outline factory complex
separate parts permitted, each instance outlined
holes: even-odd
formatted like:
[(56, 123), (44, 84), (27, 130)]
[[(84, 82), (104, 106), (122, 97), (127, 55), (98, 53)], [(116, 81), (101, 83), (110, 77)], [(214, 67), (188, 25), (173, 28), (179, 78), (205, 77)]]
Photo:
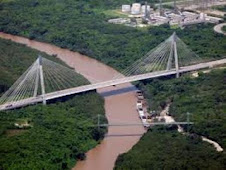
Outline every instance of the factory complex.
[(203, 23), (216, 23), (216, 24), (222, 21), (223, 21), (223, 19), (218, 17), (212, 16), (208, 16), (206, 13), (182, 9), (177, 8), (175, 1), (173, 7), (169, 9), (165, 8), (162, 7), (164, 6), (160, 3), (157, 8), (155, 7), (151, 7), (147, 2), (144, 4), (138, 3), (134, 3), (131, 5), (125, 4), (127, 5), (122, 5), (121, 9), (121, 13), (126, 14), (124, 15), (128, 17), (120, 18), (116, 18), (108, 20), (109, 23), (117, 24), (121, 24), (133, 27), (159, 26), (160, 25), (164, 24), (168, 24), (171, 26), (178, 26), (183, 28), (184, 27), (188, 25)]

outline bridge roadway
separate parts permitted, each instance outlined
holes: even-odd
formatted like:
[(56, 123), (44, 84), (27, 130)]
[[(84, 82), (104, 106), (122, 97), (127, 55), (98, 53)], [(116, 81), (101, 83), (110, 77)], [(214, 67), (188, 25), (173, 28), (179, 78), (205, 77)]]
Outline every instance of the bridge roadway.
[[(58, 98), (83, 92), (89, 91), (102, 88), (108, 87), (110, 86), (122, 84), (136, 81), (148, 79), (161, 77), (166, 76), (173, 75), (177, 74), (175, 68), (174, 70), (170, 70), (160, 71), (136, 75), (107, 81), (98, 83), (81, 86), (63, 90), (58, 91), (45, 94), (46, 95), (42, 96), (33, 97), (18, 101), (1, 105), (0, 106), (0, 111), (13, 109), (44, 101), (43, 100), (44, 96), (45, 100), (49, 100)], [(206, 68), (210, 68), (218, 65), (225, 64), (226, 64), (226, 58), (224, 59), (219, 60), (203, 63), (197, 64), (189, 66), (181, 67), (179, 69), (179, 73), (183, 73), (197, 70)]]

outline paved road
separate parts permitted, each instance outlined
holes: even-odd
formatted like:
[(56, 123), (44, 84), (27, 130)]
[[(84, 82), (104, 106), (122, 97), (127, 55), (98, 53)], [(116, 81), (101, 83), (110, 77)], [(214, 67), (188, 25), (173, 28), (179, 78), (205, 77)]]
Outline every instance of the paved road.
[(223, 26), (226, 26), (226, 23), (223, 23), (219, 24), (214, 27), (214, 31), (221, 34), (226, 35), (226, 32), (223, 32), (222, 29)]

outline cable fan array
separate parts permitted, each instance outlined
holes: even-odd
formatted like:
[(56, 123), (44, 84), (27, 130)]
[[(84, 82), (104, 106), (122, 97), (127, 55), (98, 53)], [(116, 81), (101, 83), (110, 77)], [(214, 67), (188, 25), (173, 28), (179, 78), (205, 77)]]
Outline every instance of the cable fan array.
[(201, 58), (188, 48), (188, 47), (175, 33), (172, 35), (167, 39), (156, 47), (150, 51), (144, 56), (122, 71), (120, 75), (115, 75), (114, 79), (120, 78), (124, 76), (129, 76), (142, 74), (151, 72), (167, 70), (174, 69), (175, 67), (175, 60), (174, 56), (175, 54), (175, 50), (176, 50), (178, 57), (178, 63), (179, 67), (186, 66), (197, 63), (201, 62)]
[[(45, 58), (39, 57), (24, 73), (0, 99), (0, 105), (5, 104), (9, 104), (13, 102), (20, 101), (29, 98), (40, 96), (45, 93), (48, 93), (66, 89), (79, 86), (90, 83), (73, 70), (60, 64), (56, 63)], [(202, 62), (201, 58), (188, 48), (186, 44), (179, 38), (178, 38), (175, 33), (167, 39), (152, 50), (121, 73), (115, 76), (113, 79), (121, 78), (122, 77), (142, 74), (159, 71), (170, 70), (180, 67), (187, 66), (193, 64)]]
[(75, 70), (69, 68), (62, 65), (49, 60), (45, 58), (43, 58), (43, 68), (44, 78), (46, 93), (52, 92), (56, 91), (70, 88), (75, 87), (82, 86), (80, 85), (91, 84), (86, 80), (82, 77), (82, 76), (75, 72)]
[(188, 66), (190, 65), (199, 63), (205, 61), (201, 58), (186, 45), (179, 37), (175, 35), (176, 42), (177, 48), (178, 57), (179, 67)]
[(73, 70), (60, 64), (56, 63), (45, 58), (43, 58), (39, 57), (23, 74), (11, 87), (8, 91), (6, 91), (0, 99), (0, 104), (11, 103), (22, 100), (28, 98), (35, 97), (42, 94), (42, 82), (41, 84), (42, 75), (43, 73), (43, 86), (45, 93), (48, 93), (56, 91), (70, 88), (75, 87), (86, 84), (90, 83)]

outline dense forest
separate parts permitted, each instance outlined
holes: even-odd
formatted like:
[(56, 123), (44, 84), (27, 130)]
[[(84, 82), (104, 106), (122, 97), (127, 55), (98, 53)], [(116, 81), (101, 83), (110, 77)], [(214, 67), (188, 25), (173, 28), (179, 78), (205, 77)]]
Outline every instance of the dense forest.
[(47, 55), (46, 54), (39, 51), (33, 50), (24, 46), (24, 45), (13, 43), (10, 41), (0, 39), (0, 67), (0, 94), (5, 91), (16, 81), (18, 77), (22, 75), (27, 68), (37, 59), (38, 55), (40, 55), (43, 57), (47, 58), (60, 64), (65, 65), (62, 61), (58, 60), (55, 56), (51, 56)]
[[(103, 107), (104, 103), (103, 99), (95, 92), (90, 92), (81, 95), (73, 96), (54, 101), (45, 106), (39, 104), (16, 110), (10, 111), (0, 112), (0, 169), (69, 169), (76, 164), (76, 160), (85, 158), (85, 152), (98, 144), (99, 141), (107, 130), (101, 129), (99, 132), (96, 126), (98, 114), (103, 115), (105, 111)], [(4, 92), (31, 64), (36, 58), (40, 54), (45, 57), (57, 62), (61, 62), (53, 56), (49, 56), (45, 54), (22, 45), (17, 44), (7, 40), (0, 39), (0, 82), (1, 92)], [(25, 124), (29, 124), (29, 126), (19, 127), (15, 125), (16, 123), (21, 125)], [(102, 121), (106, 121), (103, 117)]]
[(226, 54), (225, 50), (226, 46), (226, 40), (223, 35), (214, 33), (212, 24), (202, 25), (193, 25), (182, 30), (179, 28), (171, 30), (169, 26), (165, 25), (158, 27), (151, 27), (142, 29), (138, 29), (120, 25), (116, 25), (108, 23), (107, 20), (113, 16), (109, 15), (106, 15), (106, 11), (120, 6), (124, 3), (132, 3), (132, 0), (121, 0), (117, 1), (113, 0), (91, 0), (87, 1), (79, 0), (67, 0), (63, 1), (55, 0), (21, 0), (13, 1), (5, 0), (0, 3), (0, 31), (23, 36), (41, 41), (45, 41), (61, 47), (70, 49), (95, 58), (119, 70), (121, 70), (132, 64), (136, 60), (143, 56), (149, 51), (176, 31), (179, 37), (195, 52), (202, 57), (207, 58), (219, 58)]
[(178, 79), (168, 79), (163, 81), (158, 79), (154, 80), (140, 82), (138, 86), (143, 90), (148, 100), (149, 105), (152, 110), (160, 110), (168, 103), (172, 102), (170, 110), (170, 114), (174, 117), (179, 121), (183, 120), (184, 122), (186, 119), (186, 113), (189, 112), (191, 113), (191, 121), (195, 121), (195, 125), (190, 129), (192, 133), (196, 133), (207, 137), (216, 141), (224, 147), (222, 148), (226, 148), (226, 140), (225, 136), (226, 122), (226, 90), (226, 69), (212, 71), (207, 74), (200, 72), (199, 77), (195, 78), (190, 77), (190, 75), (183, 76)]
[[(223, 35), (213, 32), (213, 24), (193, 25), (183, 29), (177, 28), (173, 29), (166, 25), (139, 29), (118, 25), (110, 24), (106, 21), (114, 16), (107, 14), (108, 10), (119, 8), (122, 4), (135, 2), (135, 0), (63, 0), (0, 0), (0, 31), (54, 44), (61, 47), (76, 51), (97, 59), (119, 70), (123, 70), (167, 38), (175, 31), (180, 38), (195, 52), (204, 59), (220, 58), (226, 55), (226, 39)], [(74, 164), (76, 159), (83, 159), (86, 151), (97, 144), (104, 131), (98, 132), (96, 128), (91, 127), (95, 124), (95, 118), (97, 114), (104, 114), (103, 101), (96, 93), (92, 92), (66, 99), (63, 103), (57, 102), (45, 107), (38, 105), (9, 112), (0, 112), (0, 169), (48, 169), (68, 169)], [(225, 130), (226, 119), (225, 98), (225, 69), (207, 74), (200, 73), (199, 78), (192, 78), (188, 75), (177, 79), (170, 79), (166, 78), (142, 82), (137, 85), (143, 90), (152, 110), (161, 110), (167, 102), (172, 102), (170, 113), (178, 120), (184, 120), (186, 111), (192, 114), (191, 120), (197, 123), (189, 129), (190, 132), (206, 136), (218, 142), (226, 149)], [(153, 166), (157, 169), (225, 169), (225, 152), (217, 154), (212, 146), (202, 142), (196, 135), (186, 136), (179, 134), (172, 128), (154, 128), (148, 132), (130, 152), (119, 157), (117, 161), (116, 169), (148, 169)], [(17, 78), (37, 57), (38, 52), (8, 41), (0, 40), (0, 59), (0, 92), (5, 91)], [(21, 122), (28, 122), (32, 126), (27, 129), (15, 129), (14, 123)], [(41, 54), (47, 58), (54, 59), (54, 57)], [(79, 122), (84, 122), (86, 126), (81, 126)], [(156, 0), (150, 0), (147, 2), (156, 2)]]
[(226, 5), (222, 6), (216, 7), (216, 9), (221, 11), (226, 12)]
[(151, 110), (161, 110), (165, 107), (167, 103), (171, 103), (170, 114), (178, 121), (186, 121), (186, 113), (190, 111), (191, 115), (190, 120), (196, 124), (184, 127), (192, 135), (183, 135), (177, 132), (174, 127), (157, 127), (151, 128), (133, 148), (129, 152), (118, 157), (115, 169), (151, 169), (177, 169), (201, 169), (222, 170), (226, 168), (226, 158), (225, 151), (218, 153), (216, 152), (214, 147), (206, 142), (202, 142), (200, 136), (202, 135), (218, 142), (226, 150), (226, 139), (225, 135), (226, 123), (226, 83), (226, 69), (216, 70), (209, 73), (199, 73), (199, 77), (195, 78), (188, 74), (178, 79), (166, 78), (140, 82), (137, 86), (143, 90)]
[(223, 26), (222, 30), (225, 32), (226, 32), (226, 26)]
[(135, 170), (151, 170), (149, 169), (157, 170), (161, 169), (170, 170), (174, 169), (175, 170), (201, 170), (199, 169), (207, 170), (205, 169), (214, 170), (224, 170), (226, 167), (225, 163), (226, 159), (225, 153), (217, 153), (212, 146), (206, 143), (202, 142), (200, 138), (194, 135), (190, 136), (186, 136), (179, 133), (173, 128), (159, 127), (154, 127), (145, 134), (141, 139), (128, 153), (120, 155), (116, 161), (115, 170), (128, 170), (126, 169)]

